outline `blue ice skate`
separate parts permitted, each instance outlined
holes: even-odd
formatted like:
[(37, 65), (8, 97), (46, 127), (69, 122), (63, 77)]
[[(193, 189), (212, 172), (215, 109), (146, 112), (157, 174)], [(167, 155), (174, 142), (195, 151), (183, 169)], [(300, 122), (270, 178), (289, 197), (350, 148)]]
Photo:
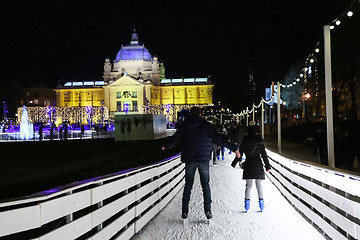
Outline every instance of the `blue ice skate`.
[(259, 205), (261, 213), (262, 212), (264, 208), (264, 200), (260, 198), (259, 201)]
[(250, 199), (245, 199), (245, 208), (246, 212), (249, 210), (250, 206)]

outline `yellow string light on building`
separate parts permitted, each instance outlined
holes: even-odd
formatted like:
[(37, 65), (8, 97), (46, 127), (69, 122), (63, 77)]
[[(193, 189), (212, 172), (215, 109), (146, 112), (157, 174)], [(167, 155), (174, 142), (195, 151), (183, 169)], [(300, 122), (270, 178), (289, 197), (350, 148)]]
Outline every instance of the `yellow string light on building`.
[[(98, 124), (104, 121), (109, 120), (109, 113), (107, 107), (92, 107), (90, 112), (88, 107), (35, 107), (27, 107), (28, 115), (28, 119), (30, 123), (49, 123), (53, 121), (57, 123), (57, 126), (59, 123), (66, 122), (72, 124), (88, 124), (91, 120), (91, 123)], [(17, 123), (19, 124), (21, 122), (22, 112), (23, 112), (22, 107), (17, 109)]]

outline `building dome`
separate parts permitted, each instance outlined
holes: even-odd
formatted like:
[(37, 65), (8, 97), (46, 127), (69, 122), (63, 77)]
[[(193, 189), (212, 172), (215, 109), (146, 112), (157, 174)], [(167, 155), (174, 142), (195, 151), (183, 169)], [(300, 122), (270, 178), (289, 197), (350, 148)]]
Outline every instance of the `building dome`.
[(143, 46), (145, 45), (140, 45), (138, 42), (138, 35), (135, 31), (132, 35), (131, 43), (127, 46), (123, 46), (118, 53), (114, 62), (125, 61), (134, 61), (138, 60), (151, 61), (153, 60), (153, 58), (149, 51)]

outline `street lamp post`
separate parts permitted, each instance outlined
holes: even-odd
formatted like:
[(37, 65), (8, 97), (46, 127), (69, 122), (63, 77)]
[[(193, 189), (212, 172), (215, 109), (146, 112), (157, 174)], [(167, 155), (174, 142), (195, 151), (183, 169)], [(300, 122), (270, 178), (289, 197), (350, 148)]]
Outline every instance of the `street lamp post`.
[(248, 126), (249, 122), (248, 118), (250, 117), (248, 115), (249, 111), (247, 106), (246, 111), (246, 126)]
[(252, 121), (255, 121), (255, 106), (253, 103), (252, 112)]
[(327, 134), (327, 140), (328, 162), (329, 167), (335, 167), (334, 143), (333, 122), (333, 117), (332, 94), (332, 86), (331, 63), (331, 51), (330, 30), (330, 26), (325, 24), (324, 29), (324, 45), (325, 79), (325, 90), (326, 108), (326, 112)]
[(281, 90), (280, 83), (278, 80), (277, 85), (277, 126), (278, 132), (278, 150), (280, 154), (281, 152), (281, 120), (281, 102), (280, 104), (281, 99), (281, 95), (280, 90)]
[(308, 120), (307, 119), (306, 115), (307, 117), (308, 107), (308, 101), (310, 97), (310, 94), (308, 93), (307, 92), (304, 96), (304, 120)]

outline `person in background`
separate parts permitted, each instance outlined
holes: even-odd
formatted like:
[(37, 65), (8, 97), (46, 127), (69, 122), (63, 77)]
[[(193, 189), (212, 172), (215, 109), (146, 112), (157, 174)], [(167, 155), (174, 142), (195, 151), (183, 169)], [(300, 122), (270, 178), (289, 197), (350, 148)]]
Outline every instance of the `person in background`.
[(243, 139), (247, 134), (247, 129), (245, 119), (243, 119), (239, 122), (241, 123), (235, 127), (234, 134), (234, 140), (235, 144), (239, 146), (241, 143)]
[(85, 129), (85, 125), (83, 124), (81, 124), (81, 132), (80, 137), (81, 139), (84, 138)]
[(321, 127), (316, 130), (315, 137), (315, 151), (318, 155), (319, 161), (319, 163), (324, 165), (328, 165), (327, 152), (327, 136), (325, 128)]
[[(235, 142), (234, 139), (234, 133), (235, 127), (234, 123), (229, 123), (226, 127), (227, 134), (228, 138), (229, 141), (233, 143)], [(229, 152), (230, 155), (232, 153), (230, 149)]]
[(59, 136), (60, 140), (63, 140), (63, 127), (64, 129), (63, 125), (63, 123), (59, 128), (58, 132), (59, 130)]
[[(213, 139), (212, 144), (212, 158), (214, 167), (216, 164), (217, 166), (217, 156), (218, 158), (217, 154), (218, 146), (217, 144)], [(216, 127), (216, 121), (213, 122), (214, 127)]]
[(212, 144), (212, 155), (213, 165), (217, 165), (217, 161), (219, 157), (218, 156), (218, 145), (217, 143), (213, 141)]
[(56, 128), (55, 122), (53, 121), (50, 128), (50, 140), (53, 140), (54, 134), (54, 128)]
[[(242, 164), (243, 172), (243, 179), (246, 180), (245, 199), (245, 210), (248, 211), (250, 207), (250, 193), (252, 188), (253, 180), (255, 180), (255, 182), (258, 194), (260, 211), (263, 211), (264, 207), (264, 197), (263, 193), (262, 182), (265, 178), (265, 175), (263, 163), (264, 163), (266, 171), (269, 171), (271, 168), (270, 164), (268, 160), (263, 140), (261, 136), (256, 134), (256, 123), (253, 121), (251, 121), (247, 129), (249, 133), (244, 137), (239, 149), (241, 155), (245, 154), (246, 158), (245, 162)], [(232, 163), (232, 167), (235, 167), (240, 158), (235, 158)]]
[(63, 127), (64, 131), (63, 132), (64, 136), (64, 140), (67, 140), (68, 136), (68, 125), (65, 123)]
[(40, 124), (38, 131), (39, 135), (39, 141), (42, 141), (43, 137), (43, 124)]
[(198, 170), (204, 198), (204, 209), (206, 218), (210, 220), (213, 216), (211, 210), (211, 194), (209, 182), (210, 181), (209, 172), (209, 164), (212, 154), (212, 142), (214, 141), (220, 145), (225, 146), (235, 152), (236, 155), (240, 156), (240, 153), (235, 144), (231, 143), (223, 136), (219, 134), (214, 126), (201, 117), (201, 111), (199, 107), (192, 107), (190, 111), (190, 116), (183, 123), (172, 137), (171, 137), (166, 145), (161, 148), (164, 150), (173, 147), (178, 143), (181, 143), (181, 160), (185, 165), (185, 184), (182, 201), (182, 218), (185, 219), (188, 217), (190, 196), (194, 180), (195, 171)]
[[(217, 149), (218, 147), (217, 152), (217, 159), (220, 160), (220, 152), (221, 154), (222, 160), (225, 160), (224, 154), (225, 148), (224, 150), (225, 146), (218, 144)], [(226, 140), (227, 138), (227, 132), (225, 126), (222, 124), (221, 123), (219, 130), (218, 130), (221, 136), (222, 135)]]

